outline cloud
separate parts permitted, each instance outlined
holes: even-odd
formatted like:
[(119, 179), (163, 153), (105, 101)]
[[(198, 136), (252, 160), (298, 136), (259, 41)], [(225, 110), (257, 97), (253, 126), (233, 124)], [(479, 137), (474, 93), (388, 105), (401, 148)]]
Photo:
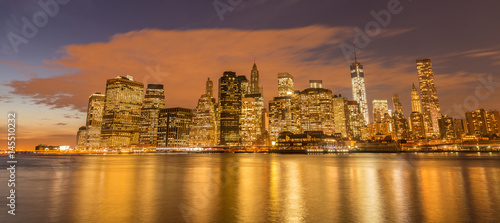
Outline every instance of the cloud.
[(67, 123), (58, 123), (54, 125), (62, 126), (67, 125)]
[[(74, 71), (48, 77), (33, 76), (28, 80), (15, 80), (7, 84), (14, 94), (30, 97), (34, 103), (48, 105), (54, 108), (71, 108), (83, 112), (87, 110), (88, 96), (95, 92), (105, 92), (106, 80), (117, 76), (132, 75), (137, 82), (164, 84), (167, 107), (179, 106), (194, 108), (200, 95), (204, 92), (205, 81), (209, 76), (213, 81), (217, 90), (217, 81), (224, 71), (231, 70), (249, 77), (254, 57), (256, 57), (266, 101), (277, 95), (277, 72), (288, 72), (294, 76), (296, 88), (300, 90), (308, 87), (308, 79), (322, 79), (325, 87), (349, 97), (351, 85), (349, 67), (338, 46), (342, 42), (352, 39), (353, 31), (351, 27), (329, 27), (316, 25), (301, 28), (257, 30), (219, 29), (204, 29), (183, 31), (147, 29), (114, 35), (109, 41), (65, 46), (62, 50), (63, 57), (45, 61), (41, 69), (52, 68), (56, 74), (62, 70)], [(409, 91), (412, 82), (417, 82), (414, 58), (395, 58), (381, 57), (365, 48), (362, 55), (362, 62), (365, 66), (366, 81), (370, 99), (389, 98), (395, 93)], [(413, 30), (383, 30), (388, 33), (378, 38), (389, 38)], [(450, 85), (463, 83), (457, 79), (446, 82)]]

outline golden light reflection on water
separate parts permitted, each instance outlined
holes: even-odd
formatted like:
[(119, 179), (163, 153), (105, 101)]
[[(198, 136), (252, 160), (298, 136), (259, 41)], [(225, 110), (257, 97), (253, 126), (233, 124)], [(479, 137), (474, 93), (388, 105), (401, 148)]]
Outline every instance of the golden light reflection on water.
[[(220, 154), (202, 154), (178, 155), (82, 156), (78, 165), (65, 169), (44, 169), (39, 167), (50, 164), (51, 158), (38, 157), (29, 161), (41, 163), (25, 169), (34, 171), (24, 171), (22, 177), (26, 182), (20, 184), (19, 193), (23, 195), (18, 212), (28, 214), (17, 216), (18, 222), (27, 222), (31, 219), (42, 219), (37, 222), (268, 222), (423, 222), (452, 222), (475, 221), (498, 222), (500, 209), (500, 156), (463, 156), (436, 154), (415, 155), (410, 166), (408, 160), (398, 155), (376, 154), (365, 154), (310, 156), (302, 155)], [(32, 188), (46, 188), (46, 194)], [(43, 206), (35, 205), (42, 200)]]

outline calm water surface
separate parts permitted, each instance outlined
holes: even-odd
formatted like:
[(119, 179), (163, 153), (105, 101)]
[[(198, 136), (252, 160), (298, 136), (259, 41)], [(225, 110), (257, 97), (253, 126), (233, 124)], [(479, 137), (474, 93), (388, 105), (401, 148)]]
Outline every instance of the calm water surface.
[[(255, 154), (159, 154), (125, 155), (51, 156), (18, 156), (16, 216), (8, 216), (6, 207), (7, 199), (0, 199), (0, 222), (222, 222), (500, 222), (500, 155), (495, 153), (442, 153), (430, 154), (420, 153), (416, 154), (359, 154), (337, 155), (277, 155)], [(6, 169), (2, 168), (0, 179), (0, 195), (5, 198), (8, 194)], [(6, 168), (6, 156), (1, 156), (0, 161)]]

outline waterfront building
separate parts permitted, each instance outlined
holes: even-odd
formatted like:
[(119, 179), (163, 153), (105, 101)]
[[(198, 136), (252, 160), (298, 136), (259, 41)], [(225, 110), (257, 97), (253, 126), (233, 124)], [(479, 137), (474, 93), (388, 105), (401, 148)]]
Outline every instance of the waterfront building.
[(138, 144), (139, 138), (139, 128), (144, 90), (144, 84), (133, 80), (131, 76), (124, 77), (122, 76), (115, 77), (117, 78), (107, 80), (105, 98), (105, 104), (101, 132), (101, 147), (109, 148), (122, 147), (129, 147)]
[(100, 147), (101, 133), (101, 129), (104, 109), (105, 103), (105, 95), (98, 92), (96, 92), (89, 97), (86, 123), (87, 131), (87, 140), (86, 149), (96, 149)]
[(460, 139), (465, 136), (468, 132), (467, 123), (465, 119), (455, 119), (453, 120), (454, 124), (453, 124), (455, 129), (454, 130), (457, 138)]
[(190, 127), (192, 120), (193, 114), (191, 109), (176, 107), (174, 108), (168, 108), (160, 110), (158, 127), (158, 147), (166, 147), (170, 148), (175, 147), (189, 147), (189, 141)]
[(146, 147), (155, 147), (158, 145), (157, 143), (158, 121), (160, 110), (165, 108), (165, 98), (163, 85), (159, 84), (148, 84), (144, 98), (142, 107), (141, 112), (140, 124), (139, 145)]
[(477, 109), (476, 111), (466, 112), (466, 119), (468, 130), (468, 134), (472, 135), (481, 136), (490, 136), (494, 134), (500, 135), (500, 117), (499, 112), (495, 110), (487, 111), (483, 109)]
[(439, 137), (439, 128), (438, 119), (442, 116), (441, 113), (440, 105), (435, 84), (434, 77), (431, 60), (432, 59), (416, 59), (417, 70), (419, 82), (420, 91), (422, 106), (422, 114), (424, 118), (424, 124), (426, 131), (426, 137)]
[(257, 140), (261, 137), (262, 133), (262, 112), (264, 109), (264, 101), (261, 93), (257, 94), (252, 94), (246, 95), (246, 97), (242, 99), (242, 108), (240, 118), (240, 130), (241, 144), (245, 146), (249, 146), (254, 145)]

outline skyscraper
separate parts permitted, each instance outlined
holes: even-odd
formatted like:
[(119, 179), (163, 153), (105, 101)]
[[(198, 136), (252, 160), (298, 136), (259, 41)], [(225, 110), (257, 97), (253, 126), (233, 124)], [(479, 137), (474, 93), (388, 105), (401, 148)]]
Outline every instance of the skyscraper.
[(387, 115), (389, 112), (388, 108), (388, 104), (387, 100), (373, 100), (372, 104), (373, 108), (373, 115), (374, 123), (379, 123), (383, 121), (386, 113)]
[(415, 87), (414, 83), (412, 86), (411, 95), (411, 100), (412, 112), (415, 112), (422, 113), (422, 108), (420, 99), (418, 91)]
[(160, 109), (165, 108), (165, 98), (163, 85), (157, 84), (148, 84), (141, 111), (140, 128), (139, 145), (149, 147), (157, 147), (157, 141), (158, 121)]
[(107, 80), (105, 99), (105, 103), (101, 133), (101, 147), (111, 148), (116, 147), (127, 147), (138, 144), (139, 136), (139, 128), (141, 113), (142, 102), (143, 98), (144, 84), (133, 80), (134, 79), (130, 76), (125, 77), (119, 76), (114, 79)]
[(105, 103), (105, 95), (98, 92), (96, 92), (89, 97), (89, 103), (88, 107), (86, 124), (87, 130), (87, 149), (96, 149), (100, 147), (101, 133), (101, 128), (102, 124), (103, 114)]
[(466, 112), (466, 119), (468, 130), (469, 135), (484, 136), (490, 136), (494, 134), (500, 135), (500, 116), (499, 112), (495, 110), (491, 111), (486, 111), (483, 109), (477, 109), (476, 111)]
[(347, 138), (348, 137), (349, 125), (348, 118), (349, 120), (348, 99), (345, 97), (340, 96), (342, 95), (334, 95), (332, 100), (333, 102), (334, 126), (335, 124), (335, 133), (341, 133), (341, 134), (343, 138)]
[(426, 133), (427, 137), (431, 137), (434, 135), (438, 137), (440, 133), (439, 128), (438, 119), (442, 116), (438, 97), (437, 92), (435, 85), (434, 76), (431, 60), (427, 58), (427, 59), (416, 59), (417, 68), (420, 90), (421, 99), (422, 103), (422, 114), (424, 118), (424, 124), (426, 129)]
[(311, 87), (297, 93), (297, 97), (293, 101), (297, 110), (296, 120), (297, 119), (302, 133), (306, 131), (323, 131), (324, 134), (331, 135), (335, 133), (334, 119), (333, 114), (333, 105), (332, 100), (333, 96), (331, 90), (322, 88), (322, 82), (318, 80), (314, 80), (310, 81), (310, 86)]
[(440, 130), (440, 134), (442, 139), (451, 140), (456, 138), (454, 123), (454, 122), (453, 118), (446, 115), (443, 115), (439, 120), (438, 118), (438, 122)]
[(348, 101), (348, 111), (349, 113), (348, 117), (349, 117), (348, 121), (349, 131), (348, 135), (357, 139), (361, 139), (362, 137), (362, 129), (364, 125), (364, 118), (363, 114), (361, 114), (357, 101)]
[(394, 111), (394, 113), (404, 114), (403, 109), (403, 107), (401, 103), (400, 102), (398, 94), (394, 94), (392, 98), (393, 105)]
[(257, 94), (261, 93), (260, 90), (259, 83), (260, 85), (259, 78), (259, 72), (255, 63), (254, 62), (251, 72), (250, 94)]
[(83, 127), (80, 127), (77, 133), (76, 148), (78, 150), (83, 150), (87, 148), (87, 127), (85, 126), (81, 126)]
[(219, 93), (220, 135), (220, 145), (238, 146), (240, 142), (239, 127), (240, 116), (242, 104), (242, 87), (245, 88), (245, 79), (237, 77), (235, 72), (225, 71), (223, 75), (219, 80)]
[(190, 127), (192, 120), (192, 110), (185, 108), (176, 107), (172, 108), (161, 109), (160, 112), (158, 124), (158, 147), (189, 147), (189, 141)]
[(278, 73), (278, 97), (284, 97), (288, 96), (290, 97), (293, 95), (294, 91), (294, 81), (293, 76), (286, 72), (282, 72), (284, 73)]
[(352, 63), (350, 67), (352, 87), (353, 100), (357, 101), (359, 105), (361, 113), (363, 114), (365, 122), (365, 124), (369, 124), (369, 116), (367, 100), (365, 83), (363, 65), (357, 61), (356, 51), (355, 53), (355, 59), (354, 63)]
[(214, 146), (218, 144), (217, 132), (218, 128), (216, 118), (217, 117), (216, 112), (217, 112), (215, 98), (213, 98), (213, 82), (208, 78), (206, 85), (205, 94), (202, 95), (199, 100), (196, 108), (193, 113), (193, 121), (190, 128), (190, 146)]

